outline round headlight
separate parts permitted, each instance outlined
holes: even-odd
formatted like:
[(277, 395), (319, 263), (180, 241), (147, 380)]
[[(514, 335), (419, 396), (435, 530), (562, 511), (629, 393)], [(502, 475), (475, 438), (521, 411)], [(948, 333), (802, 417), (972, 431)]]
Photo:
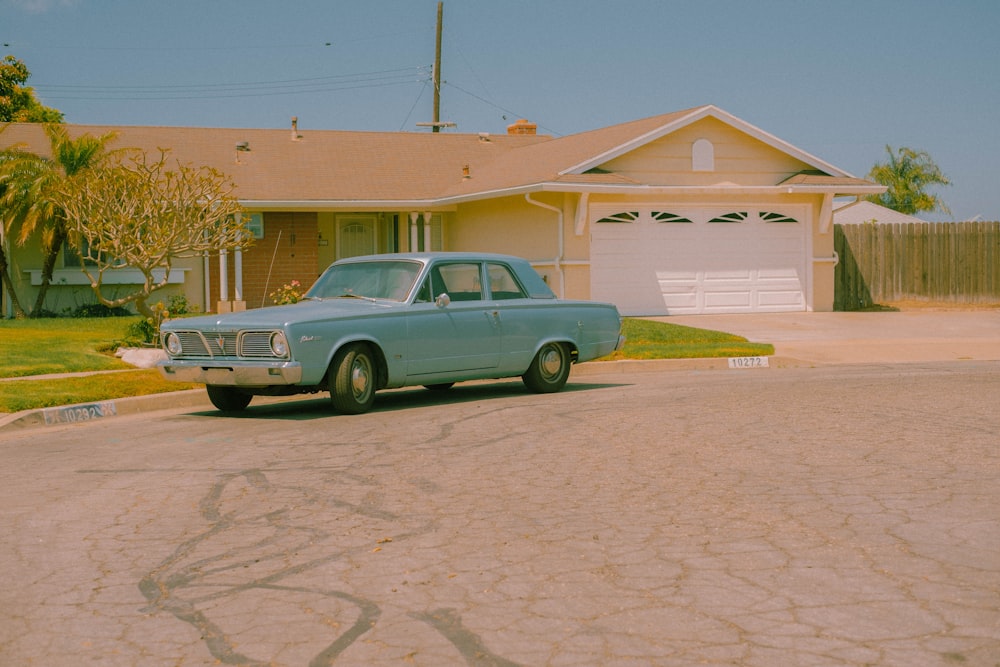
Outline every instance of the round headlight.
[(164, 346), (167, 352), (172, 356), (178, 356), (182, 351), (182, 347), (180, 339), (174, 332), (168, 332), (164, 338)]
[(273, 354), (278, 357), (283, 357), (287, 356), (289, 351), (287, 341), (283, 333), (281, 332), (274, 332), (270, 338), (270, 347)]

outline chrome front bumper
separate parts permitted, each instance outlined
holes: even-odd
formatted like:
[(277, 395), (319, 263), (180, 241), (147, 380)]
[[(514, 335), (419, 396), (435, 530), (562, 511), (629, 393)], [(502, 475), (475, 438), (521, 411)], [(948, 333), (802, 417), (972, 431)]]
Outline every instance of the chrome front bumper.
[(302, 368), (298, 362), (278, 361), (271, 362), (259, 361), (185, 360), (168, 359), (157, 364), (157, 368), (165, 379), (172, 381), (199, 383), (211, 385), (258, 387), (277, 385), (292, 385), (300, 383), (302, 378)]

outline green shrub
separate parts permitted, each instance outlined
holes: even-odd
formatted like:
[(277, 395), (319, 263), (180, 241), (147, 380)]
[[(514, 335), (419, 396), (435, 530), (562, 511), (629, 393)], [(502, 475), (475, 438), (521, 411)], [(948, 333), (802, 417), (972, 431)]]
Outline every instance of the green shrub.
[(76, 318), (107, 317), (112, 317), (129, 316), (133, 314), (125, 308), (121, 307), (110, 307), (104, 304), (99, 303), (83, 304), (76, 308), (69, 316)]

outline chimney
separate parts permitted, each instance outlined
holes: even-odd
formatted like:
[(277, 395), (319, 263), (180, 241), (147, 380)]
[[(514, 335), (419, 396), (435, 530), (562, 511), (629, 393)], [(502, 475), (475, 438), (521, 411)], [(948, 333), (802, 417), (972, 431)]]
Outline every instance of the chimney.
[(291, 119), (291, 139), (294, 141), (298, 141), (301, 137), (298, 132), (297, 126), (298, 120), (297, 116), (293, 116)]
[(536, 124), (524, 119), (520, 119), (507, 127), (507, 131), (508, 135), (535, 135), (537, 132), (537, 124)]

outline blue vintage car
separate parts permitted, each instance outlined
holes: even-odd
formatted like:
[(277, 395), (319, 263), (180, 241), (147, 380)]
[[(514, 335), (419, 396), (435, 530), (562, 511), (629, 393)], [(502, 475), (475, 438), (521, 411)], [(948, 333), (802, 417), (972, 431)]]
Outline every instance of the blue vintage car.
[(434, 390), (446, 389), (460, 381), (520, 376), (528, 389), (542, 393), (560, 391), (568, 379), (571, 364), (605, 356), (622, 346), (621, 321), (615, 305), (558, 299), (526, 260), (510, 256), (478, 253), (415, 253), (363, 256), (332, 263), (298, 303), (235, 313), (170, 320), (161, 327), (161, 343), (168, 357), (157, 366), (167, 380), (204, 383), (213, 405), (224, 412), (244, 409), (255, 395), (284, 395), (329, 391), (335, 410), (355, 415), (369, 410), (379, 389), (421, 385)]

